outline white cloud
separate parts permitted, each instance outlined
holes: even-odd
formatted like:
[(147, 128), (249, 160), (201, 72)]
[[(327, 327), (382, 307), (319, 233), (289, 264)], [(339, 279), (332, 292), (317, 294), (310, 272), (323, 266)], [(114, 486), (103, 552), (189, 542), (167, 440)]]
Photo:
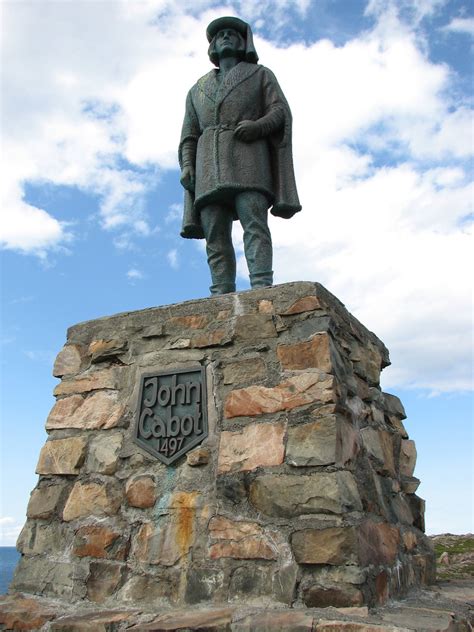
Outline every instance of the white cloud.
[(165, 223), (168, 224), (176, 222), (181, 222), (183, 213), (183, 205), (175, 203), (170, 206), (167, 214), (164, 219)]
[(15, 518), (7, 516), (3, 517), (0, 517), (0, 546), (14, 546), (22, 527)]
[(411, 19), (414, 24), (418, 24), (423, 18), (430, 16), (434, 14), (447, 3), (447, 0), (369, 0), (365, 11), (367, 15), (386, 16), (387, 14), (398, 15), (403, 12)]
[(144, 274), (139, 270), (136, 268), (132, 268), (127, 271), (127, 278), (131, 280), (140, 280), (144, 278)]
[(456, 33), (465, 33), (474, 36), (474, 18), (455, 18), (450, 21), (449, 25), (444, 26), (442, 30), (451, 32)]
[(59, 243), (70, 241), (71, 236), (67, 229), (66, 224), (60, 222), (51, 216), (44, 210), (26, 203), (22, 198), (22, 192), (19, 183), (9, 183), (4, 181), (0, 200), (2, 219), (0, 229), (0, 245), (5, 248), (27, 253), (32, 252), (43, 257), (49, 249)]
[[(356, 316), (389, 346), (393, 365), (383, 373), (385, 387), (403, 386), (445, 391), (470, 389), (472, 348), (469, 343), (471, 330), (469, 281), (466, 276), (472, 265), (472, 237), (468, 227), (460, 221), (470, 211), (473, 189), (467, 185), (456, 184), (459, 174), (450, 170), (419, 173), (409, 164), (376, 172), (339, 190), (310, 191), (311, 183), (304, 183), (305, 211), (290, 221), (273, 220), (272, 225), (278, 283), (295, 279), (318, 280), (339, 297)], [(443, 180), (452, 184), (438, 191), (437, 185)]]
[[(177, 167), (176, 148), (187, 89), (208, 64), (205, 28), (211, 19), (230, 12), (256, 18), (264, 16), (282, 24), (289, 19), (288, 8), (295, 8), (302, 15), (309, 8), (309, 0), (251, 3), (243, 1), (210, 10), (211, 0), (193, 3), (192, 11), (198, 18), (188, 14), (189, 4), (158, 0), (133, 3), (123, 1), (112, 3), (55, 3), (44, 6), (37, 3), (9, 3), (3, 7), (3, 56), (4, 92), (3, 115), (6, 120), (2, 177), (9, 190), (9, 204), (2, 204), (3, 247), (26, 253), (44, 254), (49, 249), (68, 240), (70, 236), (64, 225), (44, 209), (35, 208), (22, 200), (25, 181), (77, 187), (100, 195), (100, 222), (105, 229), (114, 230), (127, 227), (142, 235), (150, 232), (144, 201), (146, 193), (159, 177), (156, 173), (151, 179), (142, 172), (125, 168), (121, 160), (146, 169), (157, 164), (162, 170)], [(158, 23), (155, 18), (160, 13), (162, 17)]]
[(168, 251), (167, 255), (167, 259), (170, 266), (174, 269), (178, 269), (179, 267), (179, 263), (178, 252), (175, 248)]

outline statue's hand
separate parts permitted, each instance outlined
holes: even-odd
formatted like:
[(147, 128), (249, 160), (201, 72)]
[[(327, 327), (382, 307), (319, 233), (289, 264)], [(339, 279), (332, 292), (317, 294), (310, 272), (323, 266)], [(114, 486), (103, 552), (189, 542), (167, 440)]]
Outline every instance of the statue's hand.
[(233, 134), (240, 140), (248, 143), (257, 140), (260, 136), (260, 128), (257, 122), (249, 120), (244, 120), (238, 124)]
[(190, 192), (194, 192), (195, 188), (195, 171), (193, 167), (189, 166), (185, 166), (182, 171), (180, 181), (183, 187)]

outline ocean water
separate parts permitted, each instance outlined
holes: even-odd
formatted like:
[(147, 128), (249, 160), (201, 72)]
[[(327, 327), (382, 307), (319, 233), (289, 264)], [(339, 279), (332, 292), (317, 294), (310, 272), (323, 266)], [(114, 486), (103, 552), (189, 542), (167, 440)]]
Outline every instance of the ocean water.
[(12, 579), (15, 568), (20, 556), (15, 547), (0, 547), (0, 595), (5, 594)]

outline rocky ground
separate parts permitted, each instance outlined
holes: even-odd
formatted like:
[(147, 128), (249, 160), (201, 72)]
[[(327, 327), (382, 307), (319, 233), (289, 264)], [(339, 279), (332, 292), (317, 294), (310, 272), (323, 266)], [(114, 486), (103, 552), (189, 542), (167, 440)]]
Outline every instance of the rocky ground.
[(77, 605), (64, 612), (64, 604), (58, 601), (27, 595), (15, 594), (0, 598), (0, 630), (37, 630), (43, 632), (124, 632), (129, 630), (172, 631), (206, 630), (210, 632), (269, 632), (275, 630), (293, 632), (472, 632), (474, 623), (474, 538), (473, 534), (461, 535), (444, 534), (431, 537), (438, 560), (437, 584), (421, 590), (412, 591), (408, 597), (397, 601), (390, 601), (383, 606), (369, 610), (365, 607), (345, 608), (304, 609), (240, 607), (230, 605), (219, 608), (178, 610), (157, 612), (128, 609), (107, 610)]
[(474, 578), (474, 534), (459, 535), (447, 534), (429, 536), (435, 547), (437, 563), (437, 579), (443, 581), (443, 580), (464, 579)]
[(138, 609), (125, 608), (108, 610), (77, 604), (66, 611), (63, 602), (18, 593), (0, 598), (0, 630), (31, 630), (39, 632), (165, 632), (278, 632), (473, 632), (474, 580), (446, 580), (423, 590), (413, 590), (409, 597), (369, 610), (365, 607), (341, 608), (297, 608), (224, 605), (220, 607), (203, 608), (199, 607), (168, 611), (159, 609), (145, 612)]

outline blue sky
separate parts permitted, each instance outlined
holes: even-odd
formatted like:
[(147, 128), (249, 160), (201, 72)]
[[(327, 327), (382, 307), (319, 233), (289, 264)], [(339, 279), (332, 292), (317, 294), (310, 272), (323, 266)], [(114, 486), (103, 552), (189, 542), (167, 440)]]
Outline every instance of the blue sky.
[[(263, 0), (259, 2), (77, 1), (2, 2), (2, 219), (0, 231), (2, 288), (1, 339), (1, 466), (0, 545), (12, 545), (23, 522), (29, 494), (36, 482), (35, 464), (46, 435), (43, 424), (53, 403), (52, 363), (65, 341), (67, 326), (87, 319), (206, 296), (210, 282), (202, 243), (179, 238), (182, 195), (177, 167), (177, 147), (187, 89), (211, 68), (207, 55), (206, 25), (218, 15), (237, 15), (251, 22), (261, 63), (275, 71), (293, 110), (295, 171), (303, 212), (290, 221), (272, 219), (276, 283), (298, 280), (319, 281), (345, 303), (348, 309), (387, 344), (393, 364), (383, 372), (382, 388), (400, 396), (409, 415), (405, 426), (419, 448), (416, 475), (423, 481), (418, 493), (427, 500), (428, 533), (473, 531), (472, 296), (470, 267), (472, 263), (472, 62), (474, 23), (472, 3), (465, 0)], [(248, 289), (241, 234), (236, 226), (235, 239), (239, 263), (238, 289)]]

